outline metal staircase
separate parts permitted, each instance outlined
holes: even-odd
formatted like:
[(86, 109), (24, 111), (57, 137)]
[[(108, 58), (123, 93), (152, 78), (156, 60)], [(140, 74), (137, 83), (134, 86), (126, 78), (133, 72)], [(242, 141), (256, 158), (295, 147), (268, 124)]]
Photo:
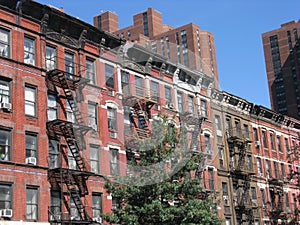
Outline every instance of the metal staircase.
[[(62, 195), (62, 201), (64, 205), (62, 212), (59, 216), (53, 216), (51, 210), (49, 210), (49, 223), (70, 224), (94, 224), (92, 218), (88, 215), (84, 201), (85, 196), (88, 195), (88, 191), (86, 181), (91, 174), (88, 169), (87, 163), (84, 158), (82, 152), (84, 149), (84, 135), (91, 129), (87, 126), (76, 102), (76, 90), (83, 87), (86, 82), (81, 76), (74, 75), (58, 69), (55, 69), (47, 72), (46, 80), (55, 88), (56, 93), (59, 93), (58, 88), (62, 90), (64, 94), (64, 97), (69, 104), (75, 118), (75, 122), (74, 123), (59, 119), (47, 122), (47, 129), (49, 138), (58, 140), (61, 143), (65, 143), (68, 149), (76, 163), (76, 169), (70, 169), (68, 162), (68, 151), (62, 149), (60, 152), (65, 160), (65, 164), (61, 164), (59, 168), (49, 169), (48, 174), (48, 180), (50, 183), (53, 190), (61, 191)], [(77, 215), (76, 216), (72, 215), (72, 210), (71, 201), (75, 204)], [(50, 219), (55, 217), (55, 220)]]

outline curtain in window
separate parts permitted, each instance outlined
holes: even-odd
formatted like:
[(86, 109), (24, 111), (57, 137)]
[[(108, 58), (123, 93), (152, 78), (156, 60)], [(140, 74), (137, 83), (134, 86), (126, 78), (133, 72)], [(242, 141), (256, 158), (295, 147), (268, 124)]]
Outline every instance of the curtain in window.
[(35, 88), (25, 87), (25, 113), (28, 115), (35, 116), (35, 98), (36, 92)]
[(34, 40), (33, 40), (29, 38), (25, 38), (24, 41), (24, 62), (28, 64), (35, 65), (35, 56), (34, 52), (35, 54), (34, 44)]
[(10, 93), (9, 88), (9, 83), (7, 82), (0, 82), (0, 102), (3, 103), (8, 103), (10, 102), (9, 97), (10, 94), (9, 91)]
[(9, 131), (1, 130), (0, 133), (0, 160), (9, 160), (10, 156), (10, 133)]
[(8, 52), (9, 54), (9, 32), (5, 30), (0, 30), (0, 55), (6, 57), (10, 56), (9, 55)]

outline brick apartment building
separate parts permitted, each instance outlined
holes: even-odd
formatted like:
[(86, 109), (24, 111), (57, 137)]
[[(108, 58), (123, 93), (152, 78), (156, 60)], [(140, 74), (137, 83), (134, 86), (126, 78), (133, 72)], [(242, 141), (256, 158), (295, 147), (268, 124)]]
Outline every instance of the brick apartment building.
[(175, 63), (179, 63), (193, 69), (198, 70), (210, 76), (214, 77), (214, 87), (219, 88), (216, 54), (214, 40), (214, 36), (210, 31), (201, 30), (199, 26), (193, 23), (191, 23), (175, 28), (167, 24), (163, 24), (162, 14), (153, 8), (149, 8), (145, 11), (137, 14), (133, 16), (133, 25), (119, 29), (118, 22), (118, 16), (112, 12), (106, 12), (94, 17), (94, 25), (100, 29), (113, 33), (126, 40), (135, 42), (157, 53), (159, 53)]
[(269, 92), (272, 109), (282, 114), (290, 116), (299, 119), (300, 117), (300, 97), (299, 92), (300, 62), (300, 46), (299, 42), (300, 25), (300, 21), (292, 21), (282, 24), (280, 28), (264, 33), (262, 35), (267, 76), (268, 80)]
[[(218, 193), (216, 211), (220, 217), (224, 218), (224, 224), (274, 224), (274, 220), (282, 224), (295, 218), (299, 220), (294, 213), (299, 204), (296, 198), (300, 194), (296, 176), (293, 181), (287, 175), (299, 169), (299, 163), (288, 159), (287, 154), (298, 142), (297, 136), (300, 122), (249, 102), (213, 87), (216, 77), (174, 62), (167, 57), (106, 32), (66, 14), (61, 10), (31, 1), (25, 1), (18, 4), (16, 0), (0, 0), (0, 107), (0, 205), (1, 225), (30, 224), (98, 224), (103, 222), (99, 216), (101, 212), (109, 212), (118, 206), (116, 199), (104, 190), (104, 176), (113, 178), (117, 174), (126, 175), (126, 158), (131, 147), (130, 141), (133, 137), (146, 138), (151, 134), (151, 124), (157, 114), (169, 115), (179, 126), (180, 115), (188, 114), (197, 127), (199, 148), (207, 157), (207, 162), (201, 174), (203, 190), (207, 193)], [(115, 20), (109, 12), (107, 20)]]

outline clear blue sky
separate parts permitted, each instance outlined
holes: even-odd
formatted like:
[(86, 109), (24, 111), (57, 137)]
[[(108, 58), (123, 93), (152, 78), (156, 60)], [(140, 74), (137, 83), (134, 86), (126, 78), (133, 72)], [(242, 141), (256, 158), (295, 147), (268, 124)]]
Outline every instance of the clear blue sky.
[(265, 67), (261, 34), (280, 27), (280, 24), (293, 20), (300, 20), (300, 0), (194, 0), (62, 0), (38, 0), (40, 3), (64, 8), (65, 12), (82, 20), (91, 24), (94, 16), (108, 10), (116, 13), (119, 17), (119, 27), (122, 28), (133, 24), (133, 15), (144, 11), (149, 7), (153, 7), (162, 13), (163, 17), (163, 23), (176, 27), (192, 22), (200, 26), (201, 29), (214, 33), (220, 84), (221, 89), (231, 93), (254, 103), (270, 107), (269, 97)]

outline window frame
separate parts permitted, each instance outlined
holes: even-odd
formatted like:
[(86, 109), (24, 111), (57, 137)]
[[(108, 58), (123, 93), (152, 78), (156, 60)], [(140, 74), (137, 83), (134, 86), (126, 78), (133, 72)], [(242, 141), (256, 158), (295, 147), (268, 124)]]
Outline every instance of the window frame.
[[(46, 67), (47, 70), (53, 70), (57, 68), (57, 48), (51, 45), (46, 44)], [(48, 56), (47, 52), (48, 53), (49, 53), (48, 49), (49, 51), (51, 48), (51, 54), (53, 49), (54, 51), (54, 56), (51, 56), (49, 59)], [(54, 59), (51, 58), (55, 57), (54, 58)]]
[[(89, 127), (90, 127), (96, 131), (98, 131), (98, 104), (94, 102), (90, 102), (89, 100), (88, 105), (88, 123)], [(93, 112), (91, 111), (92, 109), (93, 111)], [(91, 108), (92, 107), (94, 108)]]
[[(25, 84), (25, 100), (24, 98), (25, 102), (25, 115), (28, 116), (36, 117), (38, 116), (37, 113), (37, 87), (31, 85)], [(28, 94), (27, 91), (32, 91), (34, 94), (34, 98), (33, 100), (29, 99), (26, 98), (28, 98)], [(27, 111), (30, 109), (28, 107), (26, 111), (26, 106), (31, 108), (32, 106), (33, 108), (33, 114), (26, 112)]]
[(96, 85), (96, 68), (95, 59), (88, 57), (86, 57), (86, 76), (88, 80), (89, 78), (89, 84)]
[[(58, 108), (57, 99), (57, 95), (50, 93), (48, 93), (47, 100), (47, 120), (50, 121), (57, 119), (58, 119)], [(55, 100), (55, 105), (49, 104), (49, 102), (50, 104), (54, 98)], [(55, 113), (55, 117), (54, 115), (53, 119), (48, 117), (51, 117), (52, 113)], [(52, 98), (50, 102), (49, 100), (50, 100), (49, 96), (53, 97), (53, 99)]]
[[(92, 212), (93, 218), (100, 218), (103, 211), (103, 193), (97, 192), (92, 192)], [(98, 199), (95, 199), (96, 198)]]
[(201, 115), (204, 117), (208, 117), (208, 114), (207, 101), (203, 99), (200, 100), (201, 108)]
[[(0, 186), (0, 191), (3, 187), (3, 189), (7, 189), (7, 193), (4, 193), (3, 198), (3, 200), (0, 195), (0, 209), (12, 209), (13, 207), (13, 189), (12, 184), (8, 183), (2, 183), (1, 181)], [(1, 191), (0, 194), (2, 194)], [(8, 199), (7, 197), (8, 195)]]
[(117, 131), (118, 130), (117, 115), (117, 109), (112, 107), (107, 107), (107, 113), (108, 125), (108, 129), (113, 131)]
[[(31, 186), (26, 186), (26, 219), (31, 220), (38, 220), (39, 218), (39, 211), (40, 207), (39, 200), (39, 187)], [(28, 193), (29, 195), (28, 191), (30, 190), (35, 191), (36, 197), (36, 202), (28, 201)], [(36, 217), (29, 217), (28, 214), (28, 207), (32, 208), (33, 207), (36, 206)], [(31, 212), (33, 211), (31, 208)]]
[[(69, 78), (72, 79), (72, 75), (75, 75), (76, 74), (76, 70), (75, 53), (69, 51), (65, 51), (64, 55), (65, 69), (65, 70), (68, 74)], [(68, 58), (69, 57), (71, 58)]]
[[(0, 28), (0, 35), (2, 32), (3, 36), (6, 35), (7, 35), (7, 42), (4, 42), (6, 41), (0, 39), (0, 45), (3, 45), (3, 49), (1, 54), (0, 52), (0, 56), (8, 58), (11, 58), (11, 30), (1, 27)], [(6, 46), (6, 50), (4, 50), (5, 48)], [(7, 54), (3, 54), (3, 52), (5, 53)]]
[[(35, 66), (36, 64), (36, 39), (33, 37), (26, 35), (24, 35), (24, 63), (29, 64)], [(29, 46), (26, 46), (26, 41), (30, 44), (29, 49), (27, 49), (25, 48)], [(28, 54), (29, 55), (28, 62), (26, 56), (26, 55)], [(31, 49), (32, 47), (32, 51)], [(33, 61), (30, 61), (31, 60)]]
[(108, 89), (110, 89), (115, 90), (116, 86), (115, 81), (115, 70), (114, 66), (107, 64), (105, 64), (105, 84)]
[[(36, 157), (34, 158), (38, 159), (38, 135), (35, 133), (29, 132), (25, 132), (26, 148), (26, 158), (31, 157)], [(35, 142), (31, 143), (28, 143), (28, 141), (32, 141), (33, 140)], [(32, 147), (28, 147), (29, 145), (34, 146)], [(33, 138), (32, 140), (28, 139), (29, 138)]]
[(166, 104), (167, 106), (172, 103), (172, 94), (171, 87), (165, 85), (164, 90), (165, 88), (165, 92), (164, 95), (165, 93), (165, 98)]
[[(6, 77), (0, 77), (0, 103), (11, 103), (12, 94), (11, 85), (11, 80), (9, 79), (4, 78)], [(6, 87), (9, 89), (7, 90), (1, 87)], [(4, 99), (6, 100), (3, 100)]]
[(110, 162), (110, 175), (115, 176), (113, 175), (118, 175), (120, 174), (119, 159), (119, 150), (115, 148), (109, 148)]
[[(91, 172), (98, 174), (100, 173), (100, 161), (99, 146), (94, 145), (90, 145), (90, 162)], [(97, 157), (92, 157), (94, 155)], [(93, 151), (95, 150), (95, 152), (91, 152)]]
[(2, 154), (0, 150), (0, 155), (1, 156), (0, 160), (9, 161), (11, 161), (12, 155), (12, 133), (11, 129), (0, 127), (0, 138), (3, 132), (5, 132), (7, 136), (7, 139), (4, 141), (8, 143), (1, 143), (2, 142), (2, 138), (1, 137), (0, 140), (0, 149), (1, 151), (2, 149), (3, 145), (5, 150), (4, 154), (3, 152)]

